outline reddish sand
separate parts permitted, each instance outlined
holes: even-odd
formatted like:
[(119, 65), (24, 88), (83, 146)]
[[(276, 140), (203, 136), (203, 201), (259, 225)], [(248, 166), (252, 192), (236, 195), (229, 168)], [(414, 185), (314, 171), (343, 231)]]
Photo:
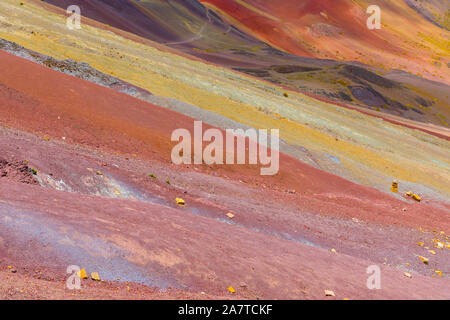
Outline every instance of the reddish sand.
[[(282, 5), (276, 1), (260, 1), (254, 0), (245, 2), (259, 10), (259, 14), (234, 0), (202, 0), (201, 2), (212, 4), (221, 11), (228, 14), (234, 19), (242, 24), (249, 32), (249, 34), (255, 34), (258, 38), (268, 42), (285, 51), (302, 56), (315, 56), (300, 41), (296, 40), (296, 35), (288, 32), (284, 25), (285, 21), (290, 23), (295, 26), (316, 22), (323, 22), (334, 26), (345, 32), (346, 36), (351, 39), (357, 39), (368, 45), (394, 51), (399, 50), (394, 45), (385, 43), (383, 39), (377, 36), (364, 25), (365, 21), (356, 18), (352, 9), (356, 6), (348, 0), (325, 0), (303, 1), (300, 3), (297, 1), (283, 1)], [(324, 12), (334, 13), (326, 19), (320, 14)]]
[[(205, 291), (214, 296), (225, 296), (229, 286), (235, 287), (243, 297), (319, 299), (324, 299), (324, 289), (334, 290), (338, 298), (369, 299), (444, 299), (450, 295), (449, 279), (434, 279), (418, 275), (409, 280), (400, 270), (382, 267), (382, 290), (370, 290), (366, 288), (367, 269), (371, 262), (290, 241), (278, 239), (252, 230), (226, 224), (171, 208), (129, 200), (110, 200), (100, 197), (86, 196), (44, 189), (37, 187), (0, 183), (0, 192), (3, 196), (1, 205), (16, 209), (7, 213), (10, 218), (19, 215), (24, 222), (21, 241), (12, 236), (8, 239), (9, 251), (21, 251), (24, 258), (31, 249), (34, 260), (25, 261), (27, 268), (33, 270), (40, 264), (50, 264), (54, 272), (53, 277), (60, 281), (64, 277), (68, 260), (91, 269), (90, 264), (102, 269), (99, 273), (115, 276), (141, 272), (140, 280), (146, 282), (166, 283), (171, 286), (185, 286), (192, 292)], [(38, 232), (46, 238), (27, 238), (34, 232)], [(16, 263), (21, 264), (26, 259), (14, 257)], [(2, 223), (1, 229), (14, 224)], [(105, 264), (104, 258), (115, 262)], [(104, 252), (105, 245), (111, 248)], [(33, 226), (25, 223), (33, 221)], [(11, 261), (7, 255), (5, 261)], [(104, 288), (107, 284), (98, 286)]]
[[(34, 132), (41, 136), (61, 139), (65, 136), (68, 143), (87, 145), (106, 151), (129, 155), (136, 154), (143, 159), (158, 160), (171, 165), (170, 152), (175, 143), (170, 142), (171, 133), (178, 128), (186, 128), (193, 132), (193, 119), (163, 108), (93, 84), (80, 79), (64, 75), (41, 66), (6, 53), (0, 53), (0, 66), (4, 70), (0, 76), (0, 83), (8, 84), (0, 86), (0, 96), (3, 102), (3, 106), (0, 111), (1, 122), (26, 131)], [(254, 184), (264, 184), (273, 189), (283, 191), (295, 190), (298, 194), (311, 196), (323, 194), (332, 194), (345, 195), (349, 200), (343, 201), (337, 197), (330, 197), (326, 203), (302, 203), (316, 212), (323, 208), (333, 208), (336, 214), (351, 217), (362, 216), (373, 221), (389, 223), (393, 222), (414, 227), (420, 226), (431, 229), (439, 228), (445, 231), (450, 230), (450, 220), (439, 218), (444, 215), (440, 209), (429, 209), (425, 203), (418, 204), (414, 203), (406, 204), (374, 189), (358, 185), (331, 174), (316, 169), (284, 154), (280, 154), (280, 169), (278, 175), (261, 177), (259, 166), (239, 165), (215, 166), (198, 166), (203, 170), (229, 176), (236, 180), (242, 180)], [(406, 207), (411, 209), (399, 219), (396, 208)], [(366, 199), (366, 208), (349, 199)], [(204, 124), (205, 129), (210, 127)]]
[[(334, 290), (338, 298), (448, 298), (450, 287), (447, 278), (432, 279), (433, 269), (445, 269), (449, 256), (439, 252), (426, 267), (415, 255), (423, 251), (414, 243), (420, 240), (432, 241), (433, 233), (421, 233), (417, 228), (450, 232), (450, 219), (447, 212), (426, 203), (403, 202), (370, 188), (360, 186), (333, 175), (325, 173), (284, 154), (280, 154), (280, 173), (273, 177), (260, 177), (258, 167), (244, 166), (174, 166), (170, 160), (170, 135), (175, 128), (193, 128), (193, 119), (83, 80), (65, 75), (6, 53), (0, 52), (0, 79), (0, 124), (36, 134), (30, 135), (9, 129), (1, 129), (0, 146), (7, 161), (27, 159), (41, 180), (51, 175), (54, 181), (64, 181), (73, 192), (65, 192), (0, 179), (0, 211), (4, 218), (0, 223), (0, 258), (18, 270), (18, 283), (26, 283), (36, 268), (48, 270), (50, 286), (61, 285), (67, 265), (74, 263), (99, 272), (109, 280), (136, 281), (160, 287), (177, 287), (173, 297), (197, 298), (200, 291), (206, 291), (208, 298), (230, 296), (226, 288), (232, 285), (243, 298), (324, 298), (324, 289)], [(382, 268), (383, 289), (374, 291), (366, 289), (366, 268), (372, 264), (382, 265), (385, 260), (391, 266)], [(100, 191), (92, 188), (103, 183), (105, 190), (112, 179), (130, 192), (127, 200), (93, 195)], [(124, 284), (99, 283), (86, 297), (97, 297), (101, 290), (123, 290)], [(412, 279), (406, 278), (401, 270), (393, 268), (406, 262), (415, 273)], [(178, 207), (173, 200), (177, 195), (186, 200), (186, 207)], [(69, 294), (56, 290), (49, 297), (73, 298)], [(152, 290), (143, 289), (143, 298), (156, 297)], [(224, 215), (231, 211), (237, 216), (231, 221)], [(40, 291), (26, 297), (45, 297)], [(147, 176), (152, 172), (159, 176), (156, 181)], [(329, 248), (336, 248), (340, 254), (330, 253)], [(164, 182), (170, 176), (171, 186)], [(0, 291), (0, 295), (7, 296), (7, 291)]]
[[(285, 0), (281, 1), (269, 0), (199, 0), (203, 3), (210, 6), (223, 15), (224, 19), (229, 21), (245, 32), (284, 51), (295, 55), (328, 59), (351, 61), (358, 61), (375, 66), (383, 65), (390, 69), (401, 69), (431, 79), (448, 84), (448, 73), (430, 62), (437, 53), (445, 56), (445, 50), (437, 44), (432, 47), (432, 51), (423, 50), (420, 34), (425, 34), (437, 42), (445, 41), (444, 31), (426, 20), (401, 1), (395, 2), (382, 0), (378, 4), (382, 9), (382, 28), (374, 32), (366, 26), (368, 16), (366, 10), (370, 3), (358, 2), (347, 0), (310, 0), (300, 1)], [(414, 33), (408, 34), (408, 25), (414, 26)], [(419, 34), (416, 39), (411, 34)]]

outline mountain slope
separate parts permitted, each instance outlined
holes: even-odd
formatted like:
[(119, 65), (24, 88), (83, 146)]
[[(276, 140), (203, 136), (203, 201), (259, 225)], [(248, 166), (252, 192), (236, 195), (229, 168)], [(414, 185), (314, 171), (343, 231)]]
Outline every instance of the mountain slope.
[[(80, 31), (67, 29), (65, 11), (40, 0), (1, 0), (0, 5), (0, 215), (0, 275), (6, 278), (0, 287), (0, 298), (143, 298), (344, 299), (445, 299), (449, 296), (450, 234), (450, 130), (432, 124), (401, 118), (421, 114), (398, 106), (398, 115), (330, 101), (326, 95), (337, 89), (347, 90), (341, 95), (368, 102), (383, 99), (420, 102), (426, 111), (437, 112), (438, 98), (445, 101), (446, 85), (396, 71), (379, 74), (379, 69), (358, 63), (295, 56), (276, 49), (237, 30), (233, 38), (242, 50), (236, 52), (223, 41), (214, 42), (214, 35), (230, 25), (193, 1), (110, 2), (111, 22), (124, 23), (121, 8), (138, 16), (132, 5), (144, 14), (130, 32), (84, 17)], [(203, 129), (215, 128), (223, 134), (226, 129), (280, 129), (279, 172), (273, 176), (261, 176), (262, 165), (176, 164), (170, 159), (175, 143), (171, 138), (176, 129), (186, 129), (192, 137), (196, 119), (203, 121)], [(68, 265), (76, 265), (100, 274), (102, 281), (82, 280), (82, 291), (64, 288)], [(377, 265), (382, 270), (381, 290), (367, 289), (367, 267)], [(157, 42), (135, 34), (140, 23), (155, 23), (147, 37), (158, 36), (158, 28), (172, 30), (169, 37), (161, 33)], [(87, 1), (95, 15), (108, 1)], [(177, 30), (192, 30), (185, 42)], [(399, 193), (391, 192), (393, 180), (398, 181)], [(218, 142), (216, 152), (230, 150)], [(326, 297), (324, 290), (333, 290), (335, 297)], [(312, 89), (306, 94), (298, 90), (301, 86)], [(310, 93), (323, 89), (322, 98)], [(150, 15), (161, 11), (162, 19)], [(255, 13), (265, 16), (262, 6)], [(166, 22), (173, 18), (174, 30)], [(407, 190), (420, 196), (412, 199)], [(251, 2), (235, 2), (248, 7)], [(206, 17), (205, 29), (199, 26)], [(168, 46), (162, 43), (182, 41)]]
[[(447, 83), (448, 75), (447, 61), (448, 50), (436, 44), (447, 36), (435, 28), (431, 31), (433, 44), (426, 48), (422, 41), (432, 25), (424, 22), (414, 36), (404, 35), (399, 23), (392, 23), (379, 31), (368, 31), (364, 24), (367, 17), (363, 11), (364, 5), (358, 6), (345, 0), (334, 2), (304, 2), (300, 5), (286, 1), (281, 2), (219, 1), (217, 6), (213, 6), (214, 2), (149, 0), (139, 2), (127, 0), (102, 1), (98, 0), (90, 1), (49, 0), (46, 2), (65, 8), (72, 3), (80, 6), (83, 15), (101, 22), (171, 47), (191, 55), (282, 85), (341, 103), (356, 105), (380, 112), (391, 114), (413, 120), (444, 126), (450, 126), (450, 99), (446, 93), (448, 86), (441, 87), (439, 83), (423, 80), (422, 75), (412, 75), (406, 72), (401, 78), (390, 72), (392, 67), (415, 73), (418, 66), (422, 68), (431, 62), (431, 67), (439, 70), (438, 77), (423, 73), (424, 77)], [(383, 17), (399, 21), (412, 15), (415, 19), (425, 20), (409, 8), (383, 6)], [(228, 4), (230, 13), (224, 14)], [(395, 10), (396, 14), (392, 14), (386, 9)], [(353, 60), (366, 63), (355, 64)], [(224, 15), (223, 20), (216, 13)], [(355, 29), (355, 23), (361, 26)], [(410, 18), (406, 23), (412, 23)], [(317, 58), (335, 59), (325, 60)]]
[[(445, 248), (439, 250), (426, 266), (414, 255), (426, 249), (417, 248), (416, 241), (421, 240), (431, 245), (437, 237), (446, 243), (450, 222), (445, 211), (427, 203), (406, 202), (368, 187), (362, 187), (281, 154), (281, 173), (271, 179), (261, 177), (250, 166), (228, 166), (218, 169), (203, 165), (194, 170), (186, 166), (173, 166), (167, 159), (169, 134), (177, 126), (188, 128), (193, 119), (80, 79), (75, 78), (8, 54), (0, 53), (0, 64), (10, 67), (0, 77), (2, 107), (1, 111), (0, 145), (4, 157), (11, 159), (26, 159), (26, 164), (37, 171), (33, 175), (40, 185), (31, 185), (11, 181), (9, 176), (0, 177), (0, 237), (0, 255), (3, 261), (18, 268), (19, 274), (29, 276), (29, 270), (43, 270), (53, 285), (64, 279), (68, 262), (99, 273), (106, 283), (99, 283), (96, 288), (109, 294), (124, 281), (164, 289), (171, 287), (193, 296), (202, 291), (217, 297), (226, 296), (228, 286), (234, 286), (242, 298), (291, 299), (322, 299), (324, 288), (335, 290), (337, 298), (368, 299), (386, 298), (411, 299), (430, 298), (443, 299), (449, 295), (448, 278), (433, 279), (434, 270), (445, 270), (448, 260)], [(382, 268), (384, 284), (382, 290), (366, 289), (366, 266), (386, 263)], [(186, 202), (185, 206), (179, 207), (173, 200), (181, 195)], [(152, 297), (148, 289), (133, 287), (145, 297)], [(403, 276), (406, 262), (408, 271), (415, 273), (413, 279)], [(444, 230), (439, 236), (432, 233), (433, 229)], [(233, 220), (227, 217), (226, 212), (234, 212)]]
[(331, 0), (310, 0), (301, 2), (286, 0), (281, 1), (243, 0), (202, 0), (201, 2), (210, 6), (251, 34), (283, 50), (297, 55), (342, 60), (354, 60), (387, 69), (396, 68), (449, 84), (449, 71), (447, 67), (449, 61), (449, 33), (429, 22), (411, 8), (402, 0), (392, 1), (384, 0), (376, 2), (382, 13), (382, 30), (369, 30), (366, 26), (367, 15), (365, 10), (373, 3), (369, 1)]

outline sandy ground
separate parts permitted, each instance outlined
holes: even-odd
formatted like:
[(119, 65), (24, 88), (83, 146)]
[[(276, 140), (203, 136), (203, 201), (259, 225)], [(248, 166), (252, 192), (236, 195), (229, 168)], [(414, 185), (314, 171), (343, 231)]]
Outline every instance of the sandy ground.
[[(174, 98), (188, 95), (185, 103), (200, 101), (211, 103), (225, 102), (219, 115), (252, 126), (278, 125), (285, 129), (286, 144), (297, 148), (312, 164), (290, 154), (280, 153), (280, 172), (274, 176), (260, 176), (260, 166), (246, 165), (175, 165), (170, 161), (172, 131), (180, 127), (192, 131), (194, 119), (180, 112), (182, 108), (165, 108), (81, 79), (69, 76), (4, 52), (0, 55), (0, 175), (0, 299), (235, 299), (448, 299), (450, 295), (449, 269), (450, 223), (448, 196), (448, 141), (432, 128), (432, 135), (400, 125), (304, 96), (277, 97), (270, 86), (218, 68), (133, 44), (135, 64), (118, 64), (117, 69), (104, 70), (110, 63), (94, 65), (101, 71), (137, 85), (148, 83), (154, 87), (147, 92), (167, 93)], [(83, 280), (81, 290), (71, 291), (65, 288), (68, 265), (78, 265), (89, 273), (97, 272), (103, 281)], [(369, 290), (367, 268), (374, 265), (381, 269), (381, 290)], [(275, 107), (281, 101), (285, 117), (277, 112), (254, 111), (259, 100)], [(400, 191), (397, 195), (388, 191), (393, 178), (400, 179)], [(419, 203), (403, 195), (409, 189), (423, 196)], [(54, 42), (54, 52), (74, 44), (67, 40)], [(148, 75), (142, 61), (151, 61), (158, 72)], [(105, 45), (126, 41), (109, 34)], [(33, 44), (41, 47), (51, 36), (47, 34)], [(134, 79), (128, 79), (134, 68), (144, 68)], [(336, 297), (326, 297), (323, 290), (332, 290)], [(95, 43), (95, 37), (86, 34), (85, 40)], [(177, 205), (175, 198), (183, 198), (185, 205)], [(184, 77), (197, 67), (190, 80)], [(211, 93), (216, 84), (221, 94)], [(299, 142), (298, 135), (311, 138)], [(421, 152), (411, 153), (411, 145)], [(224, 98), (223, 92), (229, 92), (231, 98)], [(16, 35), (24, 30), (9, 31)], [(213, 127), (205, 122), (204, 129)], [(169, 56), (173, 64), (165, 63)], [(213, 79), (214, 85), (204, 80)]]
[[(261, 178), (257, 169), (250, 167), (226, 167), (220, 170), (207, 167), (176, 167), (163, 158), (170, 146), (158, 145), (158, 141), (174, 128), (172, 111), (153, 106), (119, 93), (110, 101), (95, 100), (96, 112), (85, 113), (79, 104), (77, 108), (65, 103), (69, 111), (59, 110), (60, 117), (47, 115), (49, 104), (34, 103), (35, 112), (28, 116), (17, 111), (25, 107), (29, 97), (15, 93), (11, 102), (17, 107), (15, 113), (5, 113), (9, 124), (37, 133), (52, 130), (70, 129), (70, 139), (54, 139), (5, 127), (1, 131), (0, 143), (6, 163), (15, 164), (0, 181), (1, 241), (0, 251), (6, 276), (14, 268), (18, 283), (24, 283), (38, 270), (51, 270), (52, 274), (45, 282), (37, 282), (37, 291), (29, 297), (67, 298), (75, 296), (61, 288), (67, 266), (74, 264), (100, 274), (109, 284), (87, 282), (86, 298), (105, 296), (127, 297), (114, 290), (125, 287), (122, 282), (144, 283), (147, 287), (176, 288), (168, 293), (143, 288), (134, 297), (153, 298), (196, 297), (204, 291), (210, 298), (231, 296), (227, 289), (230, 285), (244, 298), (323, 299), (325, 290), (334, 290), (339, 298), (367, 299), (390, 298), (412, 299), (448, 297), (448, 248), (435, 249), (436, 239), (447, 244), (450, 224), (444, 204), (429, 199), (421, 203), (393, 198), (374, 189), (363, 187), (313, 168), (285, 155), (281, 156), (281, 172), (290, 172), (275, 180)], [(120, 116), (129, 121), (134, 118), (159, 124), (146, 137), (144, 149), (126, 124), (113, 126), (122, 134), (101, 133), (103, 121), (119, 121)], [(383, 290), (371, 291), (366, 288), (366, 268), (374, 263), (382, 268)], [(34, 177), (41, 185), (24, 184), (19, 174), (24, 162), (29, 169), (37, 170)], [(95, 91), (107, 90), (84, 81), (85, 98), (102, 96)], [(120, 105), (120, 98), (128, 107), (126, 118), (122, 116), (112, 101)], [(81, 80), (56, 74), (60, 84)], [(21, 294), (25, 286), (18, 286), (18, 293), (7, 284), (5, 293)], [(173, 200), (180, 196), (187, 202), (184, 207), (177, 206)], [(151, 151), (134, 155), (126, 148)], [(431, 261), (426, 266), (417, 255), (427, 256)], [(95, 114), (115, 114), (117, 120)], [(177, 114), (178, 121), (192, 121)], [(20, 124), (11, 120), (21, 114)], [(229, 211), (236, 215), (231, 219), (226, 215)], [(85, 125), (95, 118), (96, 125)], [(70, 124), (61, 120), (71, 116)], [(405, 277), (404, 272), (412, 273), (412, 278)], [(46, 285), (51, 287), (48, 297)], [(49, 136), (62, 136), (60, 132)]]

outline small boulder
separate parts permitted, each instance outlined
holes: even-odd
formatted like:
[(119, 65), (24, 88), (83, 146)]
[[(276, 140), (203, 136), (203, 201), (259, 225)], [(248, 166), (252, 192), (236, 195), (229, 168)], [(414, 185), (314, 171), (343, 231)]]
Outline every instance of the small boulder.
[(101, 280), (98, 273), (96, 272), (92, 272), (91, 275), (91, 279), (95, 281), (101, 281)]
[(88, 277), (85, 269), (81, 269), (81, 270), (77, 272), (78, 277), (82, 279), (87, 279)]
[(326, 296), (333, 296), (334, 298), (335, 294), (333, 291), (329, 290), (324, 290)]

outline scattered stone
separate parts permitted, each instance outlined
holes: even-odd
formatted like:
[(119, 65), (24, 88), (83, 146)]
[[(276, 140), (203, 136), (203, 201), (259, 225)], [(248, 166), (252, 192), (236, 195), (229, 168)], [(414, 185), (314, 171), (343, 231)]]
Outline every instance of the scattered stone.
[(420, 202), (421, 201), (421, 197), (416, 194), (413, 194), (412, 197), (412, 199), (417, 200), (415, 201)]
[(92, 272), (91, 275), (91, 279), (95, 281), (101, 281), (101, 280), (98, 273), (96, 272)]
[(407, 278), (412, 278), (412, 275), (410, 273), (404, 272), (404, 276), (409, 277)]
[(81, 269), (81, 270), (77, 272), (78, 277), (82, 279), (87, 279), (88, 277), (85, 269)]
[(424, 264), (428, 264), (429, 263), (429, 259), (422, 256), (418, 256), (418, 257)]
[(330, 250), (331, 252), (336, 253), (337, 253), (337, 252), (334, 248)]
[(413, 192), (409, 191), (405, 193), (406, 196), (411, 197), (412, 195), (412, 193)]
[(392, 183), (391, 188), (391, 190), (393, 193), (397, 193), (398, 191), (398, 181), (394, 180)]
[(96, 174), (101, 176), (104, 174), (100, 171), (97, 171)]
[(228, 290), (232, 293), (235, 293), (236, 292), (234, 288), (230, 286), (229, 288), (228, 286)]
[(429, 250), (427, 251), (434, 255), (436, 255), (436, 252), (433, 250)]
[(229, 212), (225, 215), (229, 218), (232, 219), (236, 216), (230, 212)]
[(175, 200), (176, 204), (180, 206), (184, 206), (185, 205), (185, 201), (181, 198), (176, 198)]
[(244, 282), (240, 282), (239, 286), (245, 288), (247, 287), (247, 284)]
[(333, 291), (329, 290), (324, 290), (326, 296), (333, 296), (334, 298), (335, 294)]
[(442, 272), (439, 270), (435, 270), (435, 273), (439, 275), (441, 278), (442, 276)]
[(150, 177), (156, 180), (158, 178), (153, 174), (149, 174), (149, 178)]
[(424, 242), (417, 242), (418, 247), (419, 246), (423, 246), (424, 244)]

